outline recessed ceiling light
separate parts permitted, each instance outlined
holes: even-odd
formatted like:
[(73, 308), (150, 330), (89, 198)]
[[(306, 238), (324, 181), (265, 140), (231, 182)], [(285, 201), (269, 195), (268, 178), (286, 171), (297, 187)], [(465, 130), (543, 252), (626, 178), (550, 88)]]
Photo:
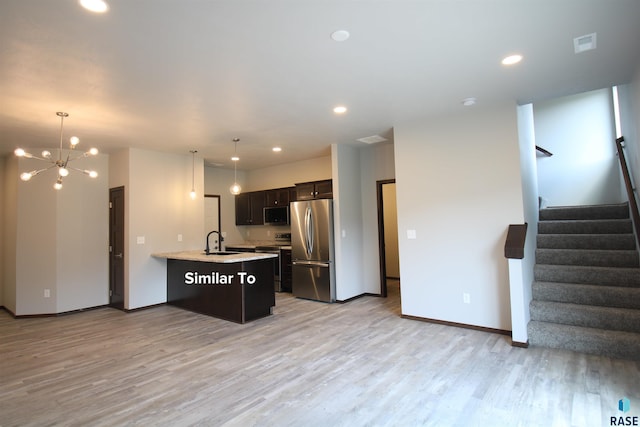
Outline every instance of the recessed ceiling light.
[(272, 148), (273, 153), (274, 152), (281, 152), (282, 150), (282, 148), (280, 147), (276, 147), (278, 146)]
[(462, 100), (462, 102), (463, 106), (467, 106), (466, 107), (475, 105), (477, 101), (477, 99), (473, 97), (469, 97)]
[(231, 159), (232, 161), (236, 162), (240, 160), (241, 159), (237, 156), (232, 156)]
[(519, 63), (523, 58), (523, 56), (518, 54), (514, 54), (506, 57), (500, 62), (504, 65), (513, 65)]
[(338, 31), (334, 31), (331, 35), (331, 37), (334, 41), (341, 42), (347, 40), (350, 36), (349, 32), (345, 30), (336, 30)]
[(344, 106), (337, 106), (332, 110), (337, 114), (344, 114), (347, 110), (348, 109)]
[(84, 8), (90, 11), (98, 13), (102, 13), (106, 12), (109, 8), (108, 4), (102, 0), (79, 0), (80, 5)]

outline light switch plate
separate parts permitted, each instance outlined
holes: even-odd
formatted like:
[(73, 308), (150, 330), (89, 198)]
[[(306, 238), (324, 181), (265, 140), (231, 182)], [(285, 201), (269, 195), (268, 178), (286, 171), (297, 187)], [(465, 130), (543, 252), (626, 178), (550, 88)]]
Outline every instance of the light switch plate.
[(416, 239), (417, 237), (417, 235), (416, 230), (407, 230), (407, 238), (410, 239)]
[(178, 242), (182, 242), (183, 238), (183, 235), (182, 234), (178, 234), (177, 238)]
[(137, 236), (137, 244), (145, 244), (145, 236)]

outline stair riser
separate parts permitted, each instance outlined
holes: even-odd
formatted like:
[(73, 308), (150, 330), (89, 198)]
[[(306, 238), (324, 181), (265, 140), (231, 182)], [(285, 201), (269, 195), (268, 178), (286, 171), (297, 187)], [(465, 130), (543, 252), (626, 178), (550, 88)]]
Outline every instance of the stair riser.
[(581, 305), (566, 304), (550, 302), (532, 301), (530, 308), (531, 320), (568, 325), (602, 329), (640, 333), (640, 311), (632, 310), (606, 308)]
[(633, 228), (631, 220), (598, 220), (592, 221), (584, 220), (582, 221), (540, 221), (538, 224), (538, 233), (543, 234), (628, 234), (633, 233)]
[(606, 219), (624, 219), (629, 218), (629, 211), (627, 203), (623, 204), (602, 206), (594, 206), (554, 208), (540, 209), (539, 216), (539, 220), (583, 220)]
[(546, 301), (579, 304), (595, 306), (640, 309), (640, 288), (633, 288), (606, 286), (588, 285), (542, 282), (534, 282), (532, 289), (533, 299), (539, 301)]
[(580, 250), (558, 249), (538, 249), (536, 252), (536, 262), (539, 264), (562, 265), (596, 266), (607, 267), (613, 267), (636, 268), (640, 267), (640, 263), (637, 251), (602, 251)]
[(602, 235), (591, 235), (557, 234), (537, 234), (537, 248), (560, 249), (582, 249), (605, 250), (633, 250), (636, 248), (635, 243), (635, 238), (632, 234), (610, 235), (612, 234)]
[(640, 360), (640, 335), (625, 333), (613, 333), (605, 331), (595, 331), (580, 329), (563, 327), (558, 325), (551, 325), (541, 322), (530, 322), (528, 328), (529, 346), (536, 346), (569, 350), (577, 352), (630, 360)]
[(593, 267), (542, 265), (538, 264), (534, 266), (534, 277), (536, 281), (545, 282), (575, 283), (601, 285), (631, 287), (640, 287), (640, 272), (636, 269), (612, 269)]

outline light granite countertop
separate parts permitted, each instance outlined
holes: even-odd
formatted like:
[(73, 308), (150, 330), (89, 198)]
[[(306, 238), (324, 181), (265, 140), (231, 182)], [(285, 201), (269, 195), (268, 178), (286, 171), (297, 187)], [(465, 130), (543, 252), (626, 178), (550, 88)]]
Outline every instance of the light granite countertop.
[(191, 251), (170, 252), (164, 253), (153, 253), (152, 256), (158, 258), (184, 260), (215, 263), (232, 263), (249, 261), (272, 258), (275, 258), (279, 255), (270, 253), (264, 253), (242, 252), (229, 255), (215, 255), (217, 254), (206, 255), (203, 250), (193, 250)]

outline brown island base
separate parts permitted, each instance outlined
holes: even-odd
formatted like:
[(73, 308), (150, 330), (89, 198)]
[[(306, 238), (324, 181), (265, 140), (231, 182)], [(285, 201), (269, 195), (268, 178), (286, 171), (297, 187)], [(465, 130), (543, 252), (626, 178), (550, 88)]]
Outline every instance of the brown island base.
[(240, 323), (246, 322), (270, 315), (275, 304), (274, 270), (277, 254), (250, 253), (224, 254), (205, 255), (201, 250), (180, 252), (153, 254), (155, 258), (165, 258), (167, 269), (167, 304), (195, 312)]

